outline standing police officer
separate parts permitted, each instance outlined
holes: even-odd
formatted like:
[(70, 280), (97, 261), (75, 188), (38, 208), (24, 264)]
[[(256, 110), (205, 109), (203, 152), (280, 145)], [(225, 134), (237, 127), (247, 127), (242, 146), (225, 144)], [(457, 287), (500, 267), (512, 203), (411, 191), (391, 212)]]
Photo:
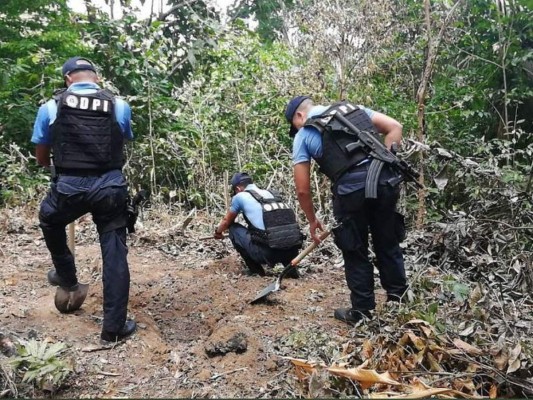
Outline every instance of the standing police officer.
[[(273, 266), (278, 263), (286, 265), (295, 258), (302, 244), (302, 235), (293, 210), (278, 196), (269, 191), (260, 189), (253, 183), (252, 178), (246, 173), (242, 172), (234, 174), (231, 180), (233, 195), (230, 208), (214, 232), (214, 238), (223, 239), (223, 232), (229, 229), (229, 237), (234, 247), (243, 258), (251, 273), (265, 276), (263, 265)], [(241, 211), (249, 227), (233, 222)], [(294, 269), (288, 272), (287, 277), (298, 278), (298, 272)]]
[[(124, 339), (135, 331), (137, 323), (127, 318), (130, 277), (127, 259), (126, 230), (128, 216), (127, 211), (127, 184), (121, 170), (124, 163), (123, 147), (125, 139), (133, 139), (131, 128), (131, 111), (129, 105), (98, 85), (99, 80), (94, 66), (87, 58), (75, 57), (66, 61), (61, 70), (66, 88), (55, 93), (54, 98), (39, 108), (31, 141), (36, 144), (36, 161), (45, 168), (52, 168), (53, 176), (50, 190), (41, 204), (39, 216), (40, 225), (55, 268), (48, 273), (48, 282), (57, 287), (55, 298), (56, 308), (63, 313), (75, 311), (81, 307), (87, 295), (89, 285), (78, 282), (74, 259), (67, 245), (65, 226), (90, 211), (97, 228), (103, 260), (103, 325), (101, 335), (102, 340), (112, 342)], [(53, 166), (49, 160), (52, 152)]]
[[(390, 150), (393, 143), (401, 144), (403, 126), (392, 118), (364, 107), (344, 102), (329, 107), (316, 105), (306, 96), (298, 96), (289, 101), (285, 113), (286, 120), (291, 124), (289, 135), (294, 138), (293, 147), (293, 172), (299, 202), (310, 224), (310, 232), (314, 242), (319, 242), (317, 231), (323, 229), (321, 222), (315, 215), (310, 182), (310, 161), (312, 157), (318, 164), (321, 171), (332, 181), (333, 213), (341, 225), (333, 230), (335, 242), (343, 254), (346, 279), (351, 293), (351, 307), (335, 309), (334, 317), (348, 323), (354, 323), (372, 317), (371, 312), (375, 307), (373, 267), (368, 254), (368, 238), (370, 229), (382, 286), (386, 290), (389, 301), (399, 301), (407, 289), (403, 257), (399, 244), (401, 227), (396, 212), (396, 205), (399, 195), (399, 180), (397, 174), (386, 165), (377, 173), (372, 167), (372, 161), (355, 143), (356, 137), (335, 125), (335, 119), (327, 117), (338, 111), (360, 130), (383, 133), (384, 143)], [(368, 196), (365, 189), (372, 185), (378, 194)]]

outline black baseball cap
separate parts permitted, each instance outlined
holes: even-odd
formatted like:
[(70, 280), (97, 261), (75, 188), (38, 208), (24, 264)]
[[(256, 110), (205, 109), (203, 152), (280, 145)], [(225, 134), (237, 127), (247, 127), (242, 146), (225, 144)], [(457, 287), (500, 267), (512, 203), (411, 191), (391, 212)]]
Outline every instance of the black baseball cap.
[(237, 186), (242, 183), (251, 183), (253, 182), (251, 177), (250, 177), (248, 173), (244, 172), (236, 172), (232, 177), (230, 183), (233, 189)]
[(296, 111), (303, 101), (311, 98), (308, 96), (296, 96), (289, 101), (285, 110), (285, 117), (287, 121), (290, 125), (289, 136), (294, 137), (299, 130), (292, 125), (292, 120)]
[(63, 64), (62, 71), (62, 75), (65, 76), (75, 71), (86, 70), (92, 71), (96, 73), (96, 69), (90, 60), (83, 57), (73, 57), (69, 59)]

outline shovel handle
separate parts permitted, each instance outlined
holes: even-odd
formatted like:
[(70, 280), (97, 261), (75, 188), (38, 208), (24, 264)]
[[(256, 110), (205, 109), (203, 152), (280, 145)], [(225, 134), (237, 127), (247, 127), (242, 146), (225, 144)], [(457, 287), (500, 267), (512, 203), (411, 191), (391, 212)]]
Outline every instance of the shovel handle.
[(74, 259), (75, 259), (75, 226), (76, 222), (74, 221), (68, 224), (68, 247)]
[[(299, 264), (301, 260), (305, 257), (311, 252), (318, 246), (316, 242), (313, 241), (310, 245), (303, 250), (298, 256), (291, 261), (290, 265), (295, 266)], [(320, 241), (324, 240), (326, 238), (331, 234), (331, 230), (327, 230), (322, 232), (319, 236)]]
[[(199, 238), (198, 240), (203, 241), (213, 239), (213, 240), (217, 240), (219, 239), (215, 239), (213, 235), (209, 235), (211, 236), (207, 236)], [(228, 237), (228, 235), (224, 235), (223, 238), (224, 239)]]

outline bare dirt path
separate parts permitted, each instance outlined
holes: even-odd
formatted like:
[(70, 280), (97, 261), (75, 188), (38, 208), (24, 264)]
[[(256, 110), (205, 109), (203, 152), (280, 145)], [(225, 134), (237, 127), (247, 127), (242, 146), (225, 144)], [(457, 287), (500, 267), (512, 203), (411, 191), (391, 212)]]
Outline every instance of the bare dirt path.
[[(134, 238), (130, 242), (131, 287), (129, 313), (138, 323), (139, 329), (132, 339), (111, 349), (98, 349), (102, 310), (101, 264), (100, 251), (90, 219), (81, 220), (77, 228), (76, 258), (81, 281), (90, 283), (90, 293), (82, 309), (73, 314), (63, 315), (56, 310), (53, 303), (54, 288), (48, 285), (45, 276), (52, 264), (31, 210), (27, 215), (13, 218), (13, 213), (3, 218), (0, 277), (2, 300), (0, 306), (0, 325), (4, 331), (25, 339), (32, 338), (67, 343), (75, 362), (75, 374), (57, 395), (63, 397), (281, 397), (298, 393), (298, 384), (287, 361), (281, 357), (288, 354), (286, 344), (290, 344), (291, 352), (298, 348), (298, 336), (309, 332), (325, 341), (340, 340), (350, 333), (349, 327), (332, 318), (333, 308), (347, 304), (348, 296), (340, 259), (326, 246), (302, 263), (302, 276), (299, 280), (285, 279), (282, 291), (270, 295), (267, 303), (250, 306), (249, 301), (263, 288), (274, 280), (274, 276), (264, 277), (248, 276), (239, 259), (227, 243), (180, 238), (167, 241), (166, 247), (158, 246), (157, 241)], [(240, 344), (235, 351), (220, 355), (220, 349), (232, 339)]]

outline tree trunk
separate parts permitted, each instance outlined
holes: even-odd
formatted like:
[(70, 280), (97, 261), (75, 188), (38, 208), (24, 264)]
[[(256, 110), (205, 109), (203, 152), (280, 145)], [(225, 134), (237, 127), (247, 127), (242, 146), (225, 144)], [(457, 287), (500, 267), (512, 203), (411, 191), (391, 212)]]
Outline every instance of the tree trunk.
[[(462, 0), (458, 0), (450, 10), (445, 19), (435, 40), (432, 39), (431, 32), (431, 0), (424, 0), (424, 13), (427, 35), (427, 47), (425, 65), (416, 96), (416, 100), (418, 104), (417, 116), (418, 122), (418, 127), (417, 140), (421, 143), (425, 143), (426, 135), (425, 112), (425, 108), (427, 96), (427, 88), (433, 72), (433, 68), (437, 57), (439, 46), (446, 28), (453, 13)], [(420, 189), (418, 193), (419, 206), (416, 221), (416, 227), (419, 229), (424, 225), (426, 213), (427, 213), (425, 200), (426, 196), (426, 189)], [(424, 186), (425, 181), (425, 177), (423, 168), (421, 168), (420, 176), (418, 181)], [(419, 152), (419, 164), (423, 167), (425, 158), (423, 152)]]

